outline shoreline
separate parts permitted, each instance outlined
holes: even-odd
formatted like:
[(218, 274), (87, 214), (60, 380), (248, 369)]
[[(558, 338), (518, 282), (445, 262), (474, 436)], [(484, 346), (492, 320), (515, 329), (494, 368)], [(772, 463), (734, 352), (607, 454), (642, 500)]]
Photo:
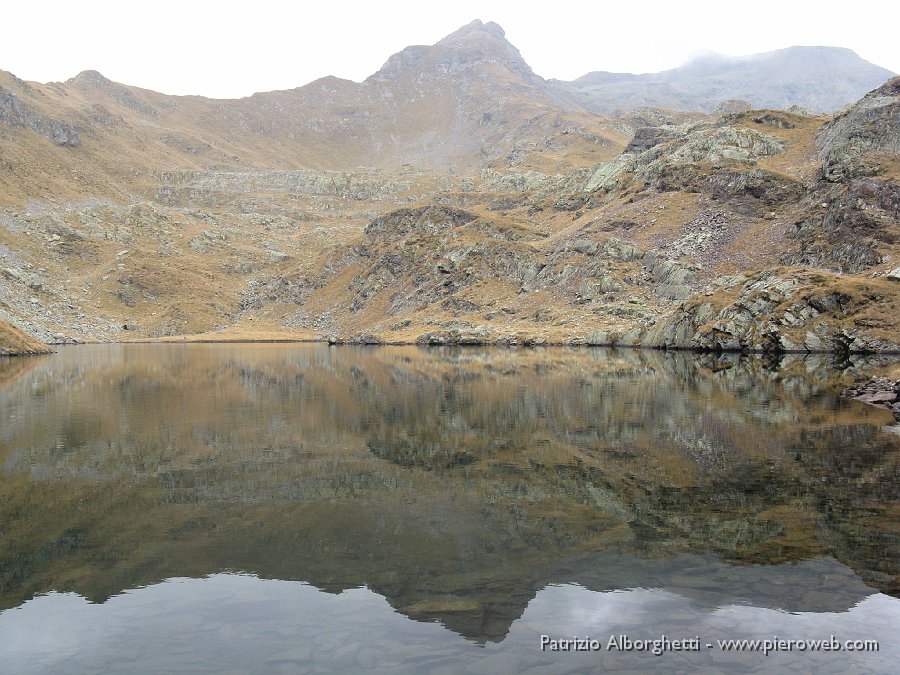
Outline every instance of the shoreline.
[[(371, 336), (347, 339), (336, 338), (268, 337), (209, 337), (201, 335), (175, 336), (117, 341), (77, 341), (69, 343), (50, 343), (51, 346), (59, 346), (89, 344), (325, 344), (331, 346), (364, 346), (369, 347), (390, 346), (443, 347), (475, 348), (481, 347), (533, 348), (538, 347), (561, 347), (627, 349), (706, 354), (769, 355), (826, 355), (843, 356), (856, 355), (900, 357), (900, 350), (777, 350), (712, 348), (613, 343), (593, 343), (577, 340), (564, 341), (529, 338), (522, 340), (506, 340), (478, 341), (471, 339), (460, 341), (432, 342), (416, 340), (384, 340)], [(40, 351), (32, 354), (8, 354), (13, 355), (39, 355)]]

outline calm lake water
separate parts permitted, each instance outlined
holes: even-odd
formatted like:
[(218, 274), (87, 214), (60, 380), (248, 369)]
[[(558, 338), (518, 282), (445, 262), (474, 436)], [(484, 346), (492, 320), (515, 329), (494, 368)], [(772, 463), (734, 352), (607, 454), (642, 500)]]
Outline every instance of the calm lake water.
[[(0, 671), (5, 673), (326, 672), (494, 673), (601, 671), (891, 673), (900, 661), (900, 435), (889, 412), (838, 398), (852, 372), (825, 357), (773, 360), (636, 351), (364, 348), (317, 345), (113, 345), (63, 348), (54, 356), (0, 361)], [(832, 640), (834, 645), (877, 640), (878, 651), (816, 651), (804, 641)], [(720, 640), (769, 639), (777, 651), (728, 651)], [(684, 641), (685, 650), (653, 654), (653, 640)], [(552, 651), (576, 636), (589, 651)]]

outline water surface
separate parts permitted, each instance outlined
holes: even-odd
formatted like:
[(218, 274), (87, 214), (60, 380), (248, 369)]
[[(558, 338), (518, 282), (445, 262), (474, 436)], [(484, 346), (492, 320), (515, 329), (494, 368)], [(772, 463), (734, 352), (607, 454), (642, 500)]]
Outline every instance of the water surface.
[[(900, 557), (898, 553), (900, 437), (888, 412), (838, 398), (841, 386), (856, 370), (825, 358), (771, 360), (634, 351), (368, 348), (313, 345), (120, 345), (68, 347), (49, 357), (0, 361), (0, 659), (4, 672), (367, 672), (583, 672), (587, 670), (892, 672), (900, 656)], [(879, 651), (736, 653), (719, 648), (718, 639), (830, 639), (879, 641)], [(663, 653), (606, 649), (612, 635), (637, 640), (698, 638), (701, 650)], [(540, 639), (595, 638), (603, 648), (588, 652), (542, 652)]]

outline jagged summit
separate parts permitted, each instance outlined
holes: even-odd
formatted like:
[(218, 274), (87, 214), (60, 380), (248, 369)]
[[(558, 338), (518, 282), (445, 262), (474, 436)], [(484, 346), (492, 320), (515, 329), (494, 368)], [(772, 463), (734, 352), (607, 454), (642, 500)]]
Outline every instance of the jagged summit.
[(385, 81), (406, 73), (411, 74), (432, 73), (439, 76), (458, 76), (464, 72), (484, 66), (498, 66), (518, 76), (530, 81), (540, 80), (521, 56), (519, 50), (506, 39), (504, 30), (495, 22), (484, 22), (476, 19), (450, 34), (431, 46), (410, 46), (391, 56), (382, 68), (367, 80), (371, 82)]
[(479, 19), (475, 19), (442, 39), (437, 44), (447, 43), (466, 36), (485, 34), (497, 39), (505, 40), (505, 32), (500, 25), (492, 21), (485, 23)]
[(74, 77), (69, 79), (66, 83), (77, 86), (82, 85), (107, 86), (114, 84), (113, 81), (107, 78), (97, 71), (92, 69), (88, 69), (80, 72)]

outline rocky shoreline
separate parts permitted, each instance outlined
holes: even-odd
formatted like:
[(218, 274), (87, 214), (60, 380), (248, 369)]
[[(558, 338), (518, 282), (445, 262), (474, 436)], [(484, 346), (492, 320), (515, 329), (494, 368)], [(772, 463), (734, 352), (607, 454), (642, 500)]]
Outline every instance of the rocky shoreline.
[[(217, 337), (209, 335), (195, 336), (168, 336), (164, 338), (137, 339), (125, 341), (111, 341), (83, 342), (88, 344), (173, 343), (326, 343), (333, 346), (349, 345), (362, 346), (476, 347), (601, 347), (606, 348), (650, 350), (668, 352), (687, 352), (699, 354), (778, 355), (826, 355), (845, 356), (849, 355), (900, 356), (900, 349), (844, 349), (844, 344), (839, 344), (833, 349), (796, 349), (707, 346), (690, 346), (633, 342), (620, 342), (608, 339), (598, 340), (590, 336), (578, 336), (563, 340), (526, 334), (496, 337), (453, 331), (433, 331), (424, 333), (413, 339), (394, 339), (377, 334), (366, 333), (347, 337), (334, 335), (323, 337), (295, 337), (291, 336), (251, 337), (230, 336)], [(64, 344), (81, 344), (81, 340)]]

